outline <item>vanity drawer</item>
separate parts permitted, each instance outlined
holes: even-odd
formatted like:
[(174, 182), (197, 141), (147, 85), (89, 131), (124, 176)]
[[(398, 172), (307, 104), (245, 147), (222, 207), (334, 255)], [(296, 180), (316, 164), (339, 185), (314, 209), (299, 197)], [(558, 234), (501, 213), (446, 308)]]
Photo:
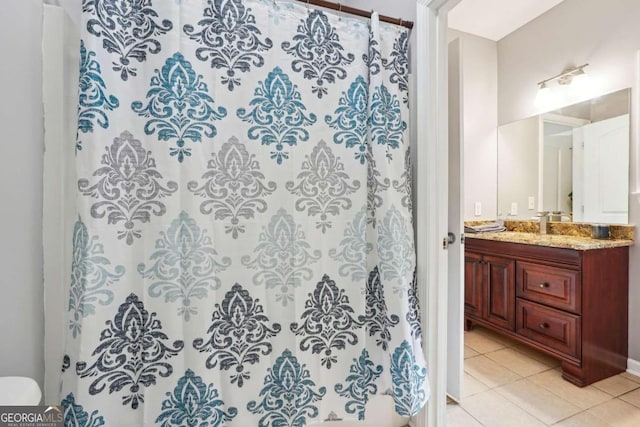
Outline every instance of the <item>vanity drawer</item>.
[(579, 271), (526, 262), (518, 262), (516, 270), (516, 296), (539, 302), (557, 308), (570, 311), (579, 314), (581, 313), (581, 275)]
[(542, 345), (580, 359), (580, 334), (581, 320), (580, 316), (547, 307), (518, 298), (517, 300), (516, 331), (520, 335), (533, 340)]

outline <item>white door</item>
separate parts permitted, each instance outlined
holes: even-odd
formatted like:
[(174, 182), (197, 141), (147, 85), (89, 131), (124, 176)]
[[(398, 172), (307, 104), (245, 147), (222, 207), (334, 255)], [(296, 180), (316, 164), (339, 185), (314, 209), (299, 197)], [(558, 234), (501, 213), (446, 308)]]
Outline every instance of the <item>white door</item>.
[(575, 222), (584, 222), (583, 218), (584, 214), (584, 202), (583, 198), (584, 190), (584, 127), (573, 128), (573, 133), (572, 168), (573, 172), (572, 201), (572, 220)]
[(572, 182), (572, 167), (573, 133), (571, 127), (566, 127), (565, 133), (556, 135), (545, 135), (544, 140), (543, 171), (543, 211), (559, 211), (565, 213), (569, 213), (572, 208), (571, 204)]
[(463, 308), (464, 294), (463, 279), (464, 275), (462, 234), (463, 226), (463, 173), (462, 169), (463, 161), (463, 117), (462, 98), (463, 86), (462, 82), (461, 43), (459, 38), (449, 43), (448, 69), (449, 93), (449, 147), (448, 188), (449, 192), (448, 201), (448, 217), (449, 231), (456, 239), (448, 245), (448, 301), (447, 324), (447, 393), (451, 399), (459, 402), (462, 396), (464, 339), (463, 330)]
[(620, 159), (628, 158), (629, 148), (629, 114), (624, 115), (590, 124), (584, 126), (584, 190), (583, 194), (584, 212), (582, 220), (586, 222), (621, 223), (628, 223), (628, 209), (629, 179), (627, 169), (620, 166)]

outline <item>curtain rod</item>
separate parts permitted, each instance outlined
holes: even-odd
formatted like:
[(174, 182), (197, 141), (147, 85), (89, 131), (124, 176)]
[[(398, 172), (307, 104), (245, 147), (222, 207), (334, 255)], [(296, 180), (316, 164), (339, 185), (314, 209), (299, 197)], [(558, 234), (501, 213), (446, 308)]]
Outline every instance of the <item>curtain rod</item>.
[[(335, 10), (340, 12), (367, 18), (371, 17), (372, 12), (347, 6), (341, 4), (323, 0), (295, 0), (310, 5), (322, 7), (328, 9)], [(394, 18), (382, 15), (379, 16), (380, 21), (398, 25), (411, 29), (413, 28), (414, 23), (411, 21), (406, 21), (399, 18)]]

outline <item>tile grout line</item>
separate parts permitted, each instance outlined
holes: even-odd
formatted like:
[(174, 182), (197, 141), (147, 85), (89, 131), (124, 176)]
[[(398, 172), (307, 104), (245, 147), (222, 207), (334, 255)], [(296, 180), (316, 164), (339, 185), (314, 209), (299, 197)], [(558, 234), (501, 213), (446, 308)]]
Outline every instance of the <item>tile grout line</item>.
[[(546, 426), (551, 426), (554, 424), (549, 424), (532, 413), (525, 408), (521, 407), (518, 403), (512, 400), (506, 395), (496, 391), (499, 394), (507, 400), (523, 411), (530, 415), (534, 418), (539, 421)], [(572, 406), (577, 406), (572, 404), (572, 403), (567, 401), (554, 393), (551, 393)], [(577, 413), (571, 415), (571, 416), (575, 416), (576, 415), (582, 411), (581, 408), (578, 408), (580, 411)], [(545, 388), (538, 386), (544, 390), (546, 390)], [(560, 422), (560, 420), (559, 420), (554, 423), (556, 423)]]
[[(515, 380), (493, 386), (486, 383), (465, 369), (464, 373), (486, 388), (486, 389), (471, 395), (463, 396), (462, 401), (456, 405), (471, 418), (482, 426), (487, 427), (464, 407), (464, 400), (489, 391), (493, 391), (520, 410), (546, 426), (552, 426), (557, 425), (567, 420), (582, 414), (595, 419), (599, 422), (605, 422), (589, 411), (599, 406), (615, 400), (640, 410), (640, 406), (622, 399), (623, 397), (640, 390), (640, 378), (621, 374), (619, 376), (635, 384), (638, 386), (617, 395), (594, 385), (594, 389), (609, 397), (605, 401), (594, 403), (586, 409), (567, 400), (558, 392), (553, 389), (533, 382), (530, 378), (552, 371), (557, 371), (558, 366), (549, 366), (546, 360), (538, 359), (533, 355), (521, 350), (517, 342), (510, 346), (508, 343), (495, 341), (489, 334), (471, 331), (464, 334), (473, 334), (493, 344), (492, 350), (483, 352), (465, 343), (476, 355), (464, 359), (465, 367), (467, 360), (483, 356), (492, 363), (518, 376)], [(510, 399), (508, 393), (502, 394), (498, 389), (523, 380), (526, 380), (546, 393), (564, 401), (569, 405), (576, 407), (579, 411), (548, 424), (527, 409), (522, 407), (514, 400)], [(543, 365), (548, 369), (532, 373), (525, 376), (497, 360), (493, 359), (487, 355), (507, 349), (511, 349), (526, 358)]]

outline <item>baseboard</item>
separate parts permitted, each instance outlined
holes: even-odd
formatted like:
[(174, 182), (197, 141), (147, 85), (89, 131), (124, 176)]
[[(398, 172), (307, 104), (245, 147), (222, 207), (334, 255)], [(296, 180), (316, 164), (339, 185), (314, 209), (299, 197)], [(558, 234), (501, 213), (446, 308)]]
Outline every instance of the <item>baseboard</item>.
[(633, 375), (640, 377), (640, 361), (635, 360), (631, 359), (628, 359), (627, 366), (627, 372)]

